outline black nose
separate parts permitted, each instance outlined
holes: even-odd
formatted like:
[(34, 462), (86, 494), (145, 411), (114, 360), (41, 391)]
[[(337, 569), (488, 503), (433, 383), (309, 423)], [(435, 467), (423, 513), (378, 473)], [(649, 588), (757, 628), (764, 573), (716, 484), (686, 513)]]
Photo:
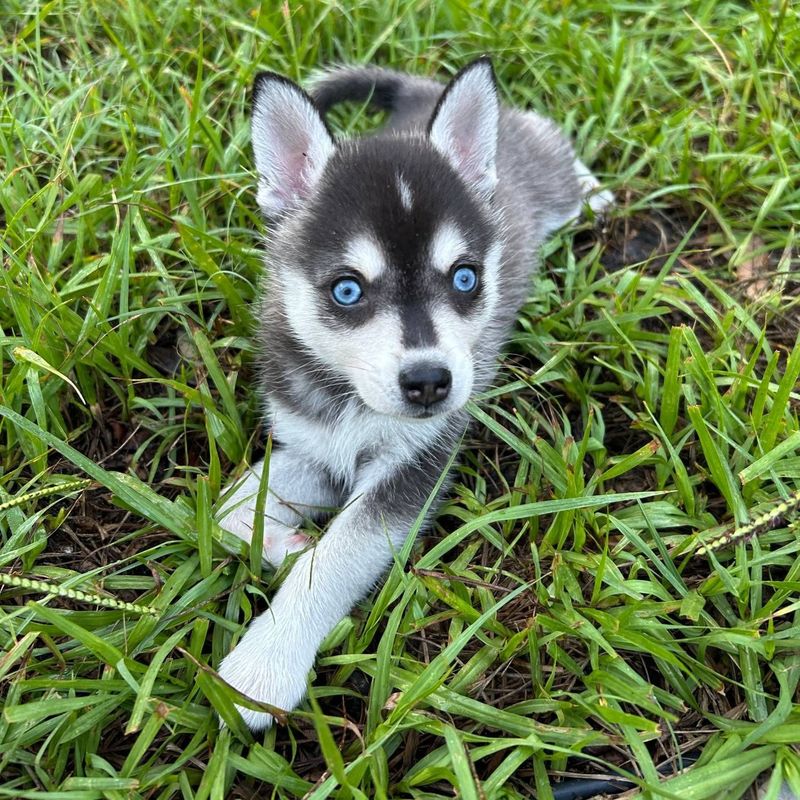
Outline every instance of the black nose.
[(399, 380), (401, 389), (406, 399), (411, 403), (427, 407), (446, 398), (449, 394), (452, 377), (450, 371), (445, 368), (427, 364), (420, 364), (400, 373)]

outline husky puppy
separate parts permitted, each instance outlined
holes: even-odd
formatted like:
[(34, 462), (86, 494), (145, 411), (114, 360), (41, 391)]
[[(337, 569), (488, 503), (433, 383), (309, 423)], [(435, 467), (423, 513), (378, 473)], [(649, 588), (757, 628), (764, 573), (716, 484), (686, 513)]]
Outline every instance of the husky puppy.
[[(318, 647), (339, 621), (375, 586), (419, 516), (467, 423), (464, 403), (492, 383), (500, 349), (528, 292), (540, 245), (550, 233), (579, 216), (585, 199), (598, 212), (611, 202), (554, 123), (540, 116), (501, 106), (490, 60), (483, 57), (463, 69), (447, 84), (378, 68), (342, 68), (326, 73), (309, 94), (285, 77), (265, 72), (255, 78), (251, 138), (259, 180), (257, 202), (270, 224), (266, 258), (268, 273), (257, 312), (262, 382), (274, 444), (269, 467), (263, 543), (265, 559), (277, 567), (288, 554), (301, 552), (266, 612), (256, 619), (220, 667), (220, 676), (250, 697), (290, 711), (302, 701)], [(390, 112), (386, 128), (375, 136), (335, 141), (323, 117), (330, 107), (344, 100), (367, 101)], [(220, 525), (248, 541), (251, 537), (262, 463), (254, 467), (223, 505)], [(304, 520), (331, 506), (342, 508), (316, 546), (299, 530)], [(271, 715), (238, 708), (248, 726), (257, 730), (271, 725)]]

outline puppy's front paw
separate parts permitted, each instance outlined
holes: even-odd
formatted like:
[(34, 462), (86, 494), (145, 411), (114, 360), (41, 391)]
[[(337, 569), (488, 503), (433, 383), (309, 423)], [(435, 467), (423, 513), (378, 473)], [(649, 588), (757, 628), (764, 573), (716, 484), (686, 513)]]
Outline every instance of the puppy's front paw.
[(309, 536), (296, 530), (282, 526), (270, 526), (269, 530), (265, 528), (263, 546), (264, 558), (275, 568), (279, 567), (288, 556), (302, 551), (309, 547), (313, 541)]
[[(290, 637), (281, 638), (279, 627), (275, 622), (269, 610), (253, 623), (241, 641), (222, 662), (219, 669), (220, 676), (229, 684), (254, 700), (272, 705), (286, 711), (292, 711), (302, 700), (306, 691), (306, 680), (308, 672), (313, 665), (313, 655), (309, 664), (302, 651), (302, 646), (298, 648), (292, 646)], [(251, 730), (262, 730), (271, 726), (273, 719), (271, 714), (256, 711), (236, 705), (244, 721)]]
[[(263, 558), (273, 567), (278, 568), (283, 562), (287, 556), (304, 550), (312, 541), (309, 537), (295, 529), (278, 523), (266, 522), (263, 531)], [(254, 519), (255, 513), (253, 508), (245, 505), (228, 512), (220, 521), (221, 527), (250, 544), (253, 536)]]

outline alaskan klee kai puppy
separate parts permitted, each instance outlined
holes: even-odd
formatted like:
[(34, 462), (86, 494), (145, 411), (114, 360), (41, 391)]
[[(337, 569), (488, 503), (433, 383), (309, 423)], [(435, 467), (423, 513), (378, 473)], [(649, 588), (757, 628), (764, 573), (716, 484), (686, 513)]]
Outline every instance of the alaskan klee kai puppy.
[[(528, 293), (540, 246), (548, 235), (579, 215), (585, 200), (598, 212), (613, 200), (608, 192), (593, 193), (599, 185), (556, 126), (546, 118), (501, 106), (490, 60), (481, 57), (446, 84), (377, 68), (343, 68), (327, 73), (309, 94), (284, 77), (264, 72), (255, 79), (252, 140), (259, 181), (257, 202), (270, 224), (266, 260), (268, 272), (257, 313), (263, 386), (274, 445), (269, 466), (263, 545), (265, 559), (277, 567), (288, 554), (301, 551), (268, 610), (255, 620), (219, 669), (223, 679), (250, 697), (290, 711), (302, 701), (318, 647), (339, 621), (376, 585), (420, 514), (468, 421), (464, 403), (492, 383), (500, 350)], [(344, 100), (367, 101), (390, 112), (387, 127), (378, 135), (336, 142), (323, 117), (330, 107)], [(224, 504), (221, 525), (241, 537), (250, 540), (263, 463), (257, 464)], [(342, 508), (316, 546), (299, 530), (304, 520), (331, 506)], [(271, 715), (240, 708), (244, 720), (253, 730), (270, 726)]]

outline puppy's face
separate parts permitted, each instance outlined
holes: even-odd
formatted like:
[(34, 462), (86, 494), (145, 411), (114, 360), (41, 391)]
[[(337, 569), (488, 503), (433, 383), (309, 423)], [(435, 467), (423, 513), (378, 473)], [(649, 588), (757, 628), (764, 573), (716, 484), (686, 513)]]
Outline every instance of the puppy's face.
[(396, 416), (427, 417), (461, 408), (473, 389), (475, 347), (495, 307), (500, 254), (491, 214), (435, 149), (422, 140), (366, 139), (344, 146), (331, 158), (320, 187), (296, 228), (302, 243), (294, 263), (283, 267), (278, 278), (286, 315), (297, 338), (321, 361), (346, 378), (362, 401), (376, 411)]
[[(285, 216), (292, 235), (292, 255), (273, 273), (274, 285), (292, 331), (311, 356), (343, 378), (362, 402), (379, 413), (405, 418), (427, 418), (452, 412), (466, 403), (475, 382), (477, 347), (496, 308), (499, 294), (500, 236), (489, 202), (494, 186), (494, 163), (497, 133), (497, 101), (490, 68), (486, 66), (462, 72), (445, 91), (426, 135), (369, 138), (334, 146), (314, 107), (301, 107), (295, 114), (312, 133), (304, 139), (293, 130), (282, 130), (284, 139), (294, 140), (301, 148), (299, 176), (288, 168), (281, 174), (261, 169), (260, 203), (271, 216)], [(268, 150), (262, 141), (262, 161), (275, 158), (275, 128), (288, 125), (285, 117), (277, 122), (264, 111), (264, 87), (257, 92), (253, 134), (258, 165), (260, 155), (255, 123), (268, 117), (273, 137)], [(310, 102), (290, 84), (279, 82), (284, 101)], [(276, 178), (284, 180), (282, 196), (278, 197)]]

